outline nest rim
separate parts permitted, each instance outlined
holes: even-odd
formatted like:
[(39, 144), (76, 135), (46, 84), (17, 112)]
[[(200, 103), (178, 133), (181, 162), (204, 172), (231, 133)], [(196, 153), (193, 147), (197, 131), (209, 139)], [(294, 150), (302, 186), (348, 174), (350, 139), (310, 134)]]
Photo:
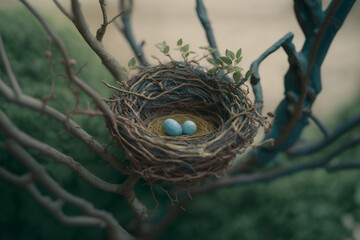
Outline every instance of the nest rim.
[[(257, 106), (253, 105), (248, 96), (248, 89), (244, 89), (235, 84), (207, 74), (201, 67), (182, 63), (172, 62), (164, 65), (158, 65), (145, 68), (128, 80), (129, 90), (118, 89), (109, 103), (111, 109), (117, 117), (115, 127), (108, 122), (109, 131), (125, 152), (130, 165), (131, 171), (142, 178), (148, 183), (183, 185), (191, 186), (210, 176), (218, 176), (227, 169), (236, 155), (245, 151), (252, 143), (257, 130), (265, 121), (256, 111)], [(163, 117), (172, 114), (194, 114), (205, 118), (211, 116), (218, 126), (213, 131), (201, 136), (189, 137), (175, 137), (158, 136), (150, 131), (148, 127), (150, 122), (159, 117)]]

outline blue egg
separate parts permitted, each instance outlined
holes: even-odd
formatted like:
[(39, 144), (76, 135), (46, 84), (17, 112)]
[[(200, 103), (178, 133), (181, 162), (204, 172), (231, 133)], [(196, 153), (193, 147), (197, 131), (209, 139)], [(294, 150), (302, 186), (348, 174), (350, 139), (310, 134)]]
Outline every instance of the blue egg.
[(166, 133), (171, 136), (180, 136), (182, 133), (182, 128), (180, 124), (176, 121), (173, 119), (166, 119), (163, 124), (163, 127)]
[(188, 120), (184, 122), (182, 128), (184, 134), (188, 135), (192, 135), (196, 132), (197, 128), (196, 124), (192, 121)]

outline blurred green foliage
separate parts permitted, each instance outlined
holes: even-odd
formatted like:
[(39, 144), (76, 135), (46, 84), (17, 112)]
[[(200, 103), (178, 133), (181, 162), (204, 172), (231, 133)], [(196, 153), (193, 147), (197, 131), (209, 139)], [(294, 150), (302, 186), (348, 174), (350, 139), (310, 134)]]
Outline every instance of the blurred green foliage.
[[(0, 30), (11, 65), (21, 86), (26, 94), (40, 99), (49, 93), (51, 84), (51, 74), (48, 59), (43, 55), (47, 49), (46, 34), (40, 25), (25, 8), (7, 8), (0, 10)], [(91, 228), (75, 228), (63, 226), (40, 206), (22, 189), (0, 179), (0, 239), (101, 239), (106, 237), (105, 231)], [(7, 102), (0, 96), (0, 107), (19, 128), (37, 139), (42, 141), (71, 156), (85, 166), (92, 172), (106, 180), (119, 183), (123, 181), (123, 177), (110, 167), (76, 139), (66, 132), (59, 123), (43, 115)], [(50, 160), (41, 157), (32, 152), (48, 171), (63, 187), (76, 195), (85, 197), (100, 209), (110, 208), (113, 213), (122, 223), (126, 223), (133, 215), (120, 196), (97, 190), (65, 167)], [(77, 62), (75, 70), (79, 69), (82, 64), (89, 63), (79, 75), (104, 97), (110, 97), (113, 92), (102, 84), (101, 79), (113, 83), (112, 77), (101, 64), (100, 60), (92, 52), (73, 28), (57, 26), (56, 22), (49, 20), (50, 25), (55, 26), (56, 31), (63, 39), (71, 55)], [(111, 140), (102, 117), (73, 116), (77, 123), (96, 138), (101, 143), (108, 144)], [(75, 98), (67, 86), (67, 78), (56, 78), (55, 99), (49, 101), (49, 104), (64, 113), (74, 108)], [(15, 173), (25, 173), (25, 168), (5, 150), (4, 143), (7, 137), (0, 131), (0, 164)], [(52, 44), (51, 49), (55, 63), (54, 68), (56, 72), (63, 72), (60, 55)], [(81, 108), (86, 109), (87, 98), (81, 94)], [(7, 81), (3, 67), (0, 63), (0, 77)], [(70, 207), (66, 206), (65, 210), (72, 214), (77, 212)], [(122, 151), (116, 151), (119, 156), (123, 156)]]
[[(360, 174), (355, 170), (329, 174), (322, 170), (316, 170), (278, 179), (272, 182), (233, 188), (222, 189), (196, 198), (186, 205), (186, 212), (162, 235), (161, 239), (257, 239), (278, 240), (282, 239), (303, 240), (313, 239), (324, 240), (353, 238), (354, 225), (360, 227)], [(47, 49), (45, 32), (25, 9), (0, 9), (0, 30), (14, 71), (25, 93), (40, 99), (49, 92), (51, 77), (48, 60), (43, 55)], [(106, 239), (105, 231), (93, 228), (63, 226), (40, 206), (22, 189), (0, 179), (0, 239), (8, 240), (17, 239)], [(0, 96), (0, 107), (20, 129), (68, 154), (88, 168), (92, 172), (106, 180), (121, 183), (124, 179), (77, 140), (63, 130), (61, 125), (42, 115), (6, 102)], [(32, 152), (54, 178), (67, 190), (94, 203), (97, 208), (108, 210), (126, 227), (134, 215), (121, 197), (97, 190), (66, 168), (48, 159), (41, 158)], [(88, 61), (88, 66), (81, 72), (81, 77), (104, 97), (109, 97), (112, 92), (101, 84), (99, 80), (105, 80), (111, 83), (112, 78), (98, 59), (84, 43), (72, 26), (60, 27), (53, 20), (49, 20), (66, 43), (72, 56), (77, 62), (76, 69)], [(103, 119), (99, 117), (74, 116), (73, 118), (99, 141), (105, 144), (111, 142)], [(74, 97), (67, 87), (67, 80), (59, 78), (56, 82), (56, 98), (48, 103), (63, 112), (74, 108)], [(5, 150), (4, 143), (6, 136), (0, 132), (0, 165), (18, 174), (25, 172), (24, 167)], [(148, 187), (139, 185), (137, 189), (138, 196), (151, 210), (156, 206)], [(360, 148), (358, 147), (344, 153), (340, 158), (359, 157)], [(52, 50), (55, 61), (55, 71), (61, 71), (60, 57), (53, 45)], [(337, 123), (348, 116), (354, 114), (353, 108), (349, 108), (334, 119)], [(158, 200), (165, 206), (170, 201), (159, 189), (155, 189)], [(319, 134), (314, 126), (304, 134), (315, 139)], [(66, 205), (65, 213), (74, 214), (79, 212)], [(0, 78), (5, 79), (4, 68), (0, 65)], [(81, 96), (82, 108), (85, 108), (86, 96)], [(122, 158), (122, 151), (113, 150)], [(285, 164), (289, 161), (284, 159), (281, 163)], [(334, 127), (334, 122), (328, 123)]]

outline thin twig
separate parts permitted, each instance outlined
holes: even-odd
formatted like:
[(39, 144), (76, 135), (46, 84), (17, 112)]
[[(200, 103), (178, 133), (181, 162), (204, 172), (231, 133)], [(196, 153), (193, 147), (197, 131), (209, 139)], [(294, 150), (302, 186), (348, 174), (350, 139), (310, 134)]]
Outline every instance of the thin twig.
[(128, 0), (127, 3), (129, 4), (125, 4), (125, 0), (119, 0), (119, 8), (120, 12), (124, 13), (121, 17), (123, 27), (115, 21), (116, 28), (122, 33), (130, 45), (133, 51), (141, 66), (150, 66), (144, 54), (143, 49), (144, 42), (143, 42), (139, 45), (137, 44), (132, 30), (131, 21), (131, 14), (133, 6), (133, 2), (132, 0)]
[(287, 150), (287, 153), (289, 157), (294, 157), (302, 155), (308, 155), (316, 152), (328, 146), (347, 133), (351, 130), (358, 126), (360, 126), (360, 115), (358, 115), (340, 124), (333, 132), (328, 135), (328, 137), (321, 140), (320, 141), (307, 144), (304, 146), (298, 146), (294, 145), (294, 147)]
[(12, 88), (14, 92), (16, 97), (18, 98), (21, 96), (22, 92), (18, 82), (13, 72), (7, 56), (4, 45), (3, 43), (1, 33), (0, 36), (0, 58), (2, 62), (5, 69), (6, 75), (7, 75), (10, 82)]
[(309, 118), (316, 124), (323, 134), (324, 134), (325, 138), (328, 138), (329, 136), (329, 132), (323, 123), (322, 123), (313, 113), (309, 115)]
[(207, 15), (206, 9), (202, 0), (196, 0), (196, 11), (199, 19), (206, 33), (206, 34), (210, 47), (216, 49), (216, 51), (212, 53), (213, 58), (216, 59), (220, 56), (215, 39), (211, 26), (211, 24)]
[[(53, 40), (56, 46), (60, 52), (62, 56), (64, 63), (65, 68), (69, 79), (73, 82), (85, 93), (90, 97), (91, 97), (99, 109), (99, 110), (103, 112), (105, 117), (111, 122), (114, 122), (115, 117), (106, 104), (101, 99), (98, 93), (82, 80), (73, 73), (71, 67), (70, 58), (66, 48), (62, 40), (47, 23), (33, 7), (25, 0), (20, 0), (29, 10), (37, 19)], [(78, 1), (73, 0), (76, 2)]]
[(84, 39), (87, 43), (99, 57), (102, 61), (102, 62), (106, 67), (112, 74), (114, 76), (115, 80), (121, 82), (126, 89), (126, 84), (124, 75), (120, 70), (120, 65), (117, 60), (108, 53), (105, 49), (101, 42), (99, 42), (96, 38), (90, 31), (79, 4), (78, 0), (71, 0), (72, 12), (74, 16), (74, 20), (73, 22), (76, 27)]
[(121, 194), (122, 192), (121, 185), (108, 183), (101, 179), (96, 176), (90, 172), (79, 163), (72, 158), (60, 152), (46, 144), (39, 141), (33, 138), (19, 130), (8, 118), (0, 109), (0, 129), (7, 135), (13, 139), (19, 144), (25, 147), (28, 147), (38, 151), (40, 154), (66, 166), (72, 170), (85, 180), (94, 186), (100, 189), (105, 191), (110, 192)]
[(123, 174), (129, 174), (127, 167), (122, 161), (119, 161), (117, 157), (107, 151), (103, 145), (99, 143), (89, 134), (84, 130), (77, 124), (73, 120), (69, 119), (63, 114), (48, 105), (44, 105), (42, 101), (36, 99), (24, 94), (22, 94), (20, 98), (17, 98), (12, 90), (5, 84), (0, 77), (0, 94), (4, 96), (7, 101), (17, 104), (46, 115), (62, 124), (67, 131), (87, 146), (93, 151), (106, 161), (112, 166)]
[[(108, 233), (109, 239), (115, 240), (120, 239), (135, 239), (129, 233), (124, 230), (110, 213), (94, 208), (92, 204), (81, 198), (73, 195), (64, 189), (48, 175), (43, 166), (41, 165), (19, 145), (14, 140), (8, 140), (6, 146), (12, 154), (28, 168), (31, 173), (24, 176), (17, 177), (3, 169), (0, 169), (0, 175), (20, 186), (25, 188), (35, 199), (38, 202), (56, 218), (61, 222), (67, 225), (74, 226), (94, 226), (102, 228), (106, 227)], [(67, 216), (62, 212), (62, 207), (65, 202), (69, 203), (80, 209), (84, 214), (84, 216)], [(54, 201), (47, 197), (43, 196), (30, 179), (33, 179), (39, 182), (50, 192), (59, 200)], [(28, 181), (24, 181), (23, 178), (28, 178)]]
[[(333, 164), (329, 162), (340, 154), (349, 149), (356, 146), (360, 143), (360, 135), (354, 135), (350, 140), (336, 149), (326, 156), (317, 160), (300, 163), (276, 169), (272, 171), (239, 175), (226, 177), (215, 180), (211, 180), (204, 184), (190, 190), (191, 196), (193, 198), (199, 195), (208, 193), (223, 187), (233, 187), (241, 185), (246, 185), (264, 182), (269, 182), (279, 178), (291, 175), (308, 170), (311, 170), (321, 168), (328, 170), (329, 172), (346, 169), (355, 169), (360, 168), (360, 161), (344, 162)], [(170, 225), (182, 213), (181, 209), (190, 199), (186, 194), (182, 194), (183, 198), (178, 201), (175, 205), (168, 208), (166, 213), (158, 223), (142, 233), (142, 236), (146, 236), (146, 239), (157, 239), (160, 233)]]
[(74, 17), (68, 12), (66, 10), (58, 1), (59, 0), (53, 0), (55, 4), (58, 8), (69, 20), (74, 21)]

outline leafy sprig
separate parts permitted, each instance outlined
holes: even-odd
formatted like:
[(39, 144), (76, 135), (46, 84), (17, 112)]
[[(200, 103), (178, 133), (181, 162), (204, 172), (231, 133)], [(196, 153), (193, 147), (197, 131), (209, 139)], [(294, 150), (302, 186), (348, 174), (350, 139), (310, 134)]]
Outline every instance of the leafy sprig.
[[(211, 58), (207, 58), (208, 62), (214, 66), (212, 68), (208, 70), (208, 74), (217, 76), (219, 75), (226, 76), (232, 73), (233, 78), (236, 83), (240, 82), (243, 78), (242, 72), (243, 68), (237, 65), (242, 61), (242, 50), (240, 47), (236, 53), (236, 54), (232, 51), (226, 48), (225, 55), (221, 56), (215, 59)], [(245, 75), (246, 80), (247, 79), (251, 76), (252, 72), (250, 68)]]
[[(225, 50), (225, 55), (214, 58), (211, 57), (211, 54), (217, 51), (217, 49), (207, 46), (198, 47), (202, 50), (204, 50), (203, 54), (199, 58), (195, 51), (190, 50), (190, 44), (184, 43), (181, 37), (176, 43), (177, 47), (172, 50), (178, 51), (181, 55), (186, 65), (195, 64), (200, 66), (199, 62), (204, 59), (213, 66), (207, 70), (207, 74), (218, 77), (223, 78), (227, 78), (227, 76), (232, 74), (232, 77), (235, 82), (236, 83), (240, 84), (248, 79), (251, 75), (254, 72), (250, 69), (246, 72), (245, 76), (242, 74), (243, 68), (239, 66), (243, 58), (242, 55), (242, 50), (240, 47), (236, 52), (236, 53), (228, 49)], [(165, 42), (167, 41), (163, 41), (154, 45), (167, 57), (173, 62), (175, 62), (170, 53), (170, 46)], [(129, 59), (128, 66), (129, 70), (135, 70), (139, 68), (136, 64), (136, 58)], [(120, 70), (127, 74), (128, 71), (125, 67), (121, 67)], [(161, 64), (159, 58), (153, 55), (151, 57), (156, 60)], [(197, 55), (191, 59), (190, 59), (190, 55)]]

